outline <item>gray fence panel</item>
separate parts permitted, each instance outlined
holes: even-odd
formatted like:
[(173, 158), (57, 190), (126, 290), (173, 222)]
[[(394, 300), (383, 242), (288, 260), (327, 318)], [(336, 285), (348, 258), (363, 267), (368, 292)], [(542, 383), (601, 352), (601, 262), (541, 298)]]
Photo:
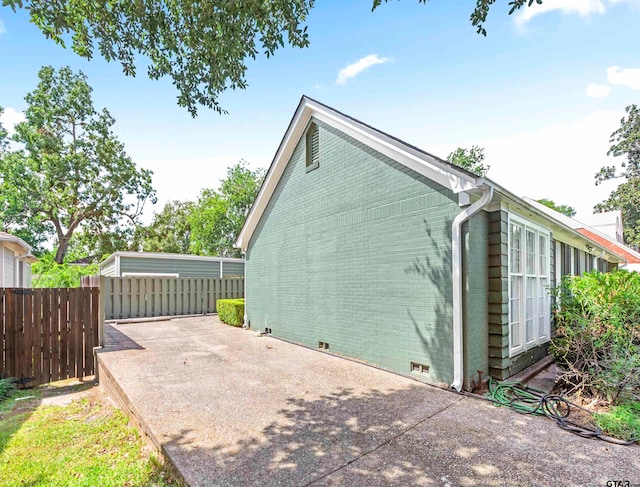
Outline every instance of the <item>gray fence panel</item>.
[(166, 316), (173, 316), (210, 313), (217, 312), (216, 304), (218, 299), (240, 298), (244, 297), (244, 278), (234, 278), (211, 279), (203, 278), (159, 278), (137, 277), (103, 277), (101, 281), (101, 292), (104, 296), (105, 320), (111, 320)]

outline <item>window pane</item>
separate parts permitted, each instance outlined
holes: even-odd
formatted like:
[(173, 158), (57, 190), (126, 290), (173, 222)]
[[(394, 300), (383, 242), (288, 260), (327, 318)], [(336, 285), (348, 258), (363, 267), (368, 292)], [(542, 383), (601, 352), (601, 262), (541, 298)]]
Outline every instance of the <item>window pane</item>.
[(522, 253), (522, 229), (519, 225), (511, 224), (510, 245), (510, 252), (511, 256), (510, 265), (510, 273), (522, 273), (521, 251)]
[(548, 280), (544, 278), (539, 278), (538, 299), (538, 334), (540, 338), (546, 338), (547, 334), (547, 324), (550, 311), (549, 309), (550, 305), (548, 294), (547, 284)]
[(526, 339), (527, 343), (533, 340), (535, 340), (536, 336), (534, 329), (535, 303), (535, 291), (536, 277), (528, 277), (526, 281), (525, 309), (526, 331)]
[(534, 231), (526, 230), (526, 270), (527, 274), (535, 274), (535, 251), (536, 235)]
[(511, 347), (517, 347), (522, 345), (520, 337), (520, 305), (521, 299), (520, 299), (522, 287), (522, 277), (518, 276), (512, 276), (511, 278), (510, 295), (510, 337)]
[(539, 274), (542, 276), (547, 276), (547, 240), (545, 236), (539, 235), (539, 253), (540, 257), (539, 262)]

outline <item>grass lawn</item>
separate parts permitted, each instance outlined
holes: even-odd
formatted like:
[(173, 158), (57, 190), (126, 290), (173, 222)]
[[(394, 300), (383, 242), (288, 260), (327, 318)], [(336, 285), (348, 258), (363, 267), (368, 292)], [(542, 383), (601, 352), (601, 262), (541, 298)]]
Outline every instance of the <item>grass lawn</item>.
[(605, 433), (615, 437), (627, 440), (635, 439), (640, 442), (640, 402), (631, 402), (611, 407), (609, 412), (595, 415), (598, 425), (602, 428)]
[[(109, 487), (174, 486), (179, 485), (148, 450), (136, 430), (128, 425), (128, 418), (109, 403), (95, 386), (82, 385), (78, 387), (67, 386), (56, 392), (55, 388), (48, 388), (14, 392), (9, 398), (0, 403), (0, 486), (92, 486)], [(67, 405), (45, 405), (49, 396), (60, 398), (59, 392), (80, 392), (82, 398)], [(21, 401), (15, 401), (16, 397), (35, 396)]]

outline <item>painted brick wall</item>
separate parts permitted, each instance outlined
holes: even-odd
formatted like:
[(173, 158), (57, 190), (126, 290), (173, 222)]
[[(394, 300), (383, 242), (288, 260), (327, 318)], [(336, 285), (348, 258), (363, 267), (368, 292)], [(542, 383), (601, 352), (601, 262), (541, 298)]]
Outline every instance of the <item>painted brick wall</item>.
[(487, 376), (489, 368), (488, 345), (488, 243), (488, 213), (481, 211), (464, 224), (463, 272), (464, 278), (463, 285), (464, 321), (465, 325), (464, 340), (464, 380), (465, 388), (469, 388), (473, 381), (478, 382), (479, 378), (478, 370), (482, 371), (483, 381)]
[[(252, 238), (247, 255), (247, 314), (253, 329), (271, 328), (274, 335), (315, 347), (320, 341), (329, 343), (330, 351), (358, 358), (392, 370), (409, 373), (411, 361), (431, 366), (427, 380), (448, 383), (452, 382), (451, 291), (451, 222), (460, 209), (453, 193), (326, 125), (318, 122), (320, 129), (320, 167), (306, 173), (304, 138), (298, 145)], [(478, 299), (475, 289), (470, 297), (475, 303)], [(483, 260), (475, 254), (471, 260)]]

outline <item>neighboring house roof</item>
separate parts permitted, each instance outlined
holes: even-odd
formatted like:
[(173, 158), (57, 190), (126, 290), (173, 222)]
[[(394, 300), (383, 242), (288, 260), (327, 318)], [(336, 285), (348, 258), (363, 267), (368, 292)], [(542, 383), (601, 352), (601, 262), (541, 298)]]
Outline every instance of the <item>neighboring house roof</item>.
[(20, 248), (16, 249), (20, 254), (21, 259), (28, 262), (34, 262), (37, 260), (31, 252), (32, 249), (30, 245), (26, 243), (23, 239), (5, 232), (0, 232), (0, 242), (6, 242), (14, 245)]
[(608, 248), (622, 256), (626, 260), (628, 264), (640, 264), (640, 254), (622, 243), (619, 242), (593, 228), (578, 228), (578, 231), (592, 240), (593, 240)]
[(471, 197), (460, 196), (461, 205), (467, 199), (480, 197), (482, 187), (490, 186), (494, 188), (494, 201), (504, 201), (520, 210), (534, 215), (548, 223), (551, 229), (573, 246), (584, 247), (585, 241), (593, 243), (599, 254), (604, 250), (612, 262), (623, 262), (622, 257), (581, 234), (573, 227), (536, 207), (485, 177), (481, 177), (381, 131), (308, 97), (303, 96), (279, 146), (258, 194), (252, 206), (236, 242), (236, 247), (247, 250), (251, 237), (259, 222), (292, 154), (312, 118), (327, 124), (422, 175), (460, 195), (465, 193)]
[(580, 221), (586, 225), (614, 239), (619, 242), (623, 242), (623, 232), (622, 215), (620, 209), (612, 211), (583, 216), (580, 217)]
[(231, 258), (211, 256), (202, 256), (186, 254), (161, 253), (141, 252), (131, 252), (119, 251), (112, 254), (100, 264), (100, 268), (105, 266), (117, 257), (124, 257), (156, 259), (181, 260), (202, 261), (214, 262), (244, 262), (244, 259), (238, 258)]
[[(640, 254), (617, 240), (613, 237), (602, 232), (574, 218), (569, 217), (543, 205), (532, 199), (524, 197), (524, 199), (531, 205), (566, 224), (594, 242), (623, 258), (629, 264), (640, 263)], [(611, 215), (618, 212), (607, 212), (611, 214), (606, 218), (595, 219), (595, 221), (610, 221)]]

